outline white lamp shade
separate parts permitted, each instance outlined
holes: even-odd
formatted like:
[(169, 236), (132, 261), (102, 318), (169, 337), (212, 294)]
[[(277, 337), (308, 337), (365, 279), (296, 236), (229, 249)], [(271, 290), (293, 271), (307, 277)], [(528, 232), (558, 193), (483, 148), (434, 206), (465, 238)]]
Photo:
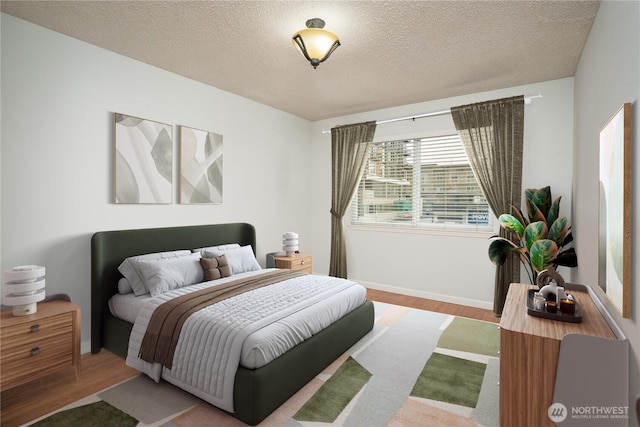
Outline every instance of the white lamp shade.
[(283, 251), (285, 251), (287, 256), (293, 256), (298, 249), (298, 234), (294, 232), (287, 232), (283, 234)]
[(37, 302), (44, 300), (45, 296), (45, 267), (32, 265), (17, 266), (10, 270), (4, 271), (4, 280), (2, 300), (3, 304), (9, 306), (13, 306), (13, 313), (15, 316), (32, 314), (37, 312)]
[(336, 48), (340, 46), (340, 42), (337, 36), (333, 33), (324, 29), (325, 21), (319, 18), (313, 18), (306, 21), (307, 28), (299, 31), (293, 35), (292, 42), (315, 69), (318, 65), (326, 60)]

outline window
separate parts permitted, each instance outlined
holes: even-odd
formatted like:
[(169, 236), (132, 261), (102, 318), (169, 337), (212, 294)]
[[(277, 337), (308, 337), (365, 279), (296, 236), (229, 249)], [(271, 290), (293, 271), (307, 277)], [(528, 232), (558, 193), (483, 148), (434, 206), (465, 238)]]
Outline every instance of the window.
[(492, 221), (488, 205), (470, 166), (458, 134), (406, 140), (398, 140), (372, 144), (364, 173), (353, 202), (352, 224), (363, 225), (386, 225), (487, 232), (493, 230)]

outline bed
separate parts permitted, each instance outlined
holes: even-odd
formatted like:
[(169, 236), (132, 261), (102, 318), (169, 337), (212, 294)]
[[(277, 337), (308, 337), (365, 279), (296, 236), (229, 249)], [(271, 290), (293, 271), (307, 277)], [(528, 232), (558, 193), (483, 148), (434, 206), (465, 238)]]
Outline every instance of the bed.
[[(107, 231), (95, 233), (91, 241), (91, 284), (92, 288), (91, 307), (91, 352), (95, 354), (104, 348), (126, 359), (133, 323), (112, 316), (109, 307), (109, 299), (118, 293), (118, 282), (122, 276), (118, 268), (124, 259), (137, 255), (234, 243), (244, 246), (250, 245), (255, 255), (256, 241), (255, 227), (246, 223), (220, 224), (147, 229)], [(373, 305), (369, 300), (365, 302), (324, 329), (262, 367), (251, 369), (239, 366), (236, 372), (233, 390), (233, 416), (250, 425), (256, 425), (266, 417), (372, 329), (374, 320)]]

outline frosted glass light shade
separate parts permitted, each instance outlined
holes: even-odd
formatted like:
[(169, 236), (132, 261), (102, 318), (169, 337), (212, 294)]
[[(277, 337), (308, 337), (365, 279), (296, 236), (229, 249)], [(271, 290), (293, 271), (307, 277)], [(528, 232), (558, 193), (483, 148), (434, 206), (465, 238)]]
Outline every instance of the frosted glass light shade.
[(37, 302), (44, 300), (45, 296), (45, 267), (33, 265), (24, 265), (7, 270), (3, 272), (4, 280), (2, 300), (4, 305), (13, 306), (13, 316), (19, 316), (33, 314), (37, 312)]
[(308, 28), (299, 31), (291, 37), (293, 43), (311, 64), (315, 68), (327, 59), (335, 49), (340, 46), (340, 42), (336, 34), (324, 29), (324, 21), (318, 18), (309, 19), (306, 24)]
[(283, 251), (285, 251), (288, 258), (294, 256), (296, 251), (298, 251), (298, 234), (294, 232), (285, 232), (283, 235)]

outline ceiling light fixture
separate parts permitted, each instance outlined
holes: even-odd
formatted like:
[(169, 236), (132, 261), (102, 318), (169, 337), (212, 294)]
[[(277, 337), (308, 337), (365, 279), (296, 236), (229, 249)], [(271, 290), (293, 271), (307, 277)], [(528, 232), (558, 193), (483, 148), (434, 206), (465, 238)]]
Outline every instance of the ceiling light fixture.
[(315, 69), (321, 63), (325, 61), (340, 44), (338, 37), (333, 33), (324, 29), (325, 21), (319, 18), (313, 18), (306, 21), (307, 28), (299, 31), (293, 35), (292, 40), (299, 50)]

